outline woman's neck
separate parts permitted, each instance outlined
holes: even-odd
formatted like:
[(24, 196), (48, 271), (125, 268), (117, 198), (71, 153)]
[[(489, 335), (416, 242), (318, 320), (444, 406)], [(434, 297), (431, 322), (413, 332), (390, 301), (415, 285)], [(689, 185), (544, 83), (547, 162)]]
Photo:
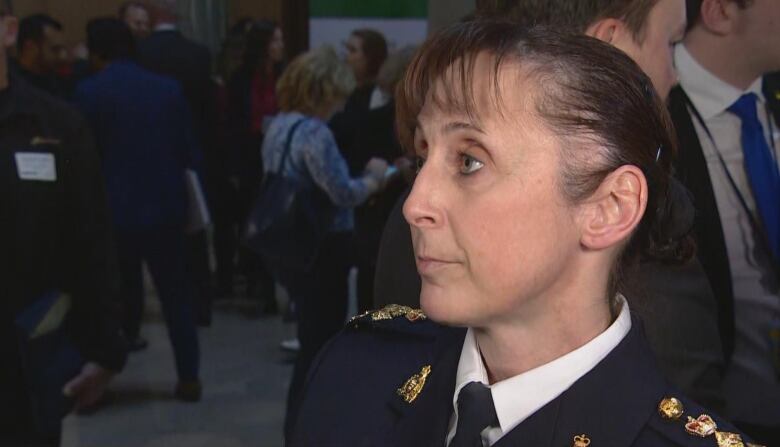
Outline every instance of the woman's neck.
[(491, 384), (526, 372), (548, 363), (583, 346), (605, 331), (613, 321), (609, 301), (606, 297), (606, 288), (588, 292), (586, 287), (577, 292), (570, 294), (538, 297), (527, 305), (516, 314), (521, 316), (483, 328), (474, 328), (475, 334)]

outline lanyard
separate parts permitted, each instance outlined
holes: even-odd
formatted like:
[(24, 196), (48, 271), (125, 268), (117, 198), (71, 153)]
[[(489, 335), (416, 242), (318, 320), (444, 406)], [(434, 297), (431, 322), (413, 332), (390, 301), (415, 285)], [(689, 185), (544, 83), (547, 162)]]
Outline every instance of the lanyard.
[[(739, 188), (730, 171), (717, 144), (715, 139), (700, 113), (687, 95), (684, 95), (687, 107), (699, 123), (706, 133), (709, 139), (732, 189), (736, 195), (741, 205), (748, 217), (751, 225), (758, 238), (764, 245), (767, 251), (768, 258), (776, 271), (780, 270), (777, 265), (777, 260), (773, 259), (772, 251), (768, 242), (768, 238), (760, 221), (755, 214), (750, 208), (746, 199)], [(778, 163), (775, 155), (772, 120), (773, 118), (767, 105), (766, 109), (770, 140), (773, 149), (772, 154), (774, 162)]]

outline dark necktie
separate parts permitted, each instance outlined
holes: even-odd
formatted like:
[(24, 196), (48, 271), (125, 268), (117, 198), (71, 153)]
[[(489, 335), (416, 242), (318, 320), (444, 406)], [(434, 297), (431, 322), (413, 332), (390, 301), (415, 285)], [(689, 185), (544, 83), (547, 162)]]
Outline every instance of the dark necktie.
[(776, 161), (766, 140), (764, 130), (758, 118), (756, 103), (758, 97), (753, 93), (748, 93), (741, 96), (728, 110), (738, 116), (741, 121), (741, 140), (744, 156), (744, 165), (771, 251), (775, 260), (780, 262), (780, 172)]
[(479, 382), (471, 382), (460, 390), (457, 401), (458, 413), (456, 433), (451, 442), (449, 447), (482, 447), (481, 432), (485, 429), (492, 426), (498, 426), (498, 421), (490, 389), (485, 385)]

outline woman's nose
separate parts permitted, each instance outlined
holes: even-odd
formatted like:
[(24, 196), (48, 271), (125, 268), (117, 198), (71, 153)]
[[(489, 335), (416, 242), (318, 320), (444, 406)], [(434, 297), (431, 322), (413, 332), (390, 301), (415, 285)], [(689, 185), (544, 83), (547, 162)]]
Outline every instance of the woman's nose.
[(441, 225), (444, 220), (444, 214), (441, 207), (441, 196), (443, 193), (442, 179), (432, 164), (426, 163), (419, 172), (416, 177), (411, 190), (404, 204), (403, 213), (406, 220), (411, 226), (422, 228), (433, 228)]

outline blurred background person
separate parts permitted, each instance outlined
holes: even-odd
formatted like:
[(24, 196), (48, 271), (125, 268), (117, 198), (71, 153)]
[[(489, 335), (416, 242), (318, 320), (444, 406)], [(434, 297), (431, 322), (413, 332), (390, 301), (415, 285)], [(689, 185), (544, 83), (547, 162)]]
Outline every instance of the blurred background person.
[[(310, 365), (321, 346), (343, 326), (346, 317), (348, 293), (347, 277), (350, 266), (349, 246), (354, 224), (353, 207), (362, 203), (381, 188), (388, 163), (378, 159), (370, 159), (362, 176), (352, 177), (327, 124), (354, 87), (354, 79), (346, 65), (341, 62), (333, 49), (326, 47), (302, 54), (290, 64), (280, 78), (277, 89), (280, 112), (272, 122), (264, 137), (262, 148), (263, 164), (266, 173), (271, 172), (293, 179), (302, 190), (325, 193), (335, 212), (309, 271), (289, 271), (270, 265), (277, 280), (287, 289), (291, 300), (295, 300), (298, 323), (297, 330), (300, 347), (288, 396), (288, 416), (294, 406)], [(289, 153), (283, 166), (279, 165), (289, 144)]]
[(68, 50), (64, 43), (63, 30), (62, 24), (47, 14), (36, 14), (22, 19), (19, 24), (19, 33), (17, 43), (17, 66), (22, 77), (32, 85), (60, 98), (69, 98), (72, 93), (73, 86), (67, 79), (63, 79), (59, 74), (60, 70), (69, 63)]
[[(152, 15), (153, 25), (153, 34), (138, 43), (138, 58), (140, 65), (155, 73), (171, 77), (179, 81), (190, 108), (197, 137), (195, 141), (203, 151), (204, 159), (204, 169), (200, 174), (209, 204), (214, 204), (212, 185), (218, 182), (219, 172), (220, 147), (217, 141), (216, 87), (211, 78), (211, 55), (208, 48), (183, 36), (177, 25), (178, 17), (176, 0), (148, 0), (147, 4)], [(206, 326), (211, 324), (212, 284), (208, 238), (205, 228), (187, 234), (185, 238), (187, 268), (195, 284), (197, 311), (198, 323)]]
[(151, 20), (149, 12), (145, 4), (139, 1), (129, 1), (122, 4), (118, 11), (118, 17), (126, 23), (132, 32), (135, 38), (139, 40), (148, 37), (151, 32)]
[(395, 105), (394, 94), (398, 83), (402, 78), (416, 50), (416, 47), (406, 47), (390, 54), (377, 73), (374, 99), (364, 113), (362, 123), (355, 130), (355, 136), (350, 145), (354, 150), (349, 154), (343, 154), (350, 165), (365, 165), (372, 157), (378, 157), (394, 165), (398, 171), (387, 182), (383, 191), (373, 196), (366, 202), (355, 209), (355, 235), (354, 239), (355, 261), (358, 270), (357, 283), (357, 301), (358, 313), (362, 313), (374, 307), (374, 284), (376, 264), (382, 232), (385, 224), (395, 203), (403, 192), (414, 174), (414, 168), (411, 156), (404, 154), (396, 135), (395, 124)]
[(14, 45), (18, 23), (8, 1), (0, 1), (0, 180), (0, 247), (0, 281), (2, 293), (0, 303), (0, 446), (59, 446), (60, 420), (73, 406), (83, 409), (92, 407), (100, 400), (109, 381), (125, 364), (126, 353), (115, 305), (119, 298), (119, 276), (99, 160), (86, 122), (70, 107), (28, 84), (16, 74), (8, 72), (7, 50)]
[(87, 36), (91, 65), (96, 74), (80, 83), (76, 95), (77, 103), (93, 127), (102, 157), (109, 202), (116, 234), (125, 311), (125, 332), (135, 350), (146, 342), (139, 338), (144, 296), (142, 264), (146, 263), (157, 290), (174, 353), (178, 380), (174, 395), (184, 401), (198, 401), (200, 397), (198, 334), (195, 321), (192, 283), (185, 266), (184, 230), (187, 208), (185, 169), (197, 166), (200, 157), (194, 135), (190, 112), (180, 86), (175, 80), (157, 75), (143, 69), (134, 62), (134, 39), (126, 23), (114, 18), (101, 18), (90, 21), (87, 26)]
[[(258, 20), (246, 25), (248, 29), (245, 34), (241, 64), (232, 75), (228, 83), (228, 120), (231, 150), (234, 154), (230, 162), (230, 173), (238, 179), (238, 219), (226, 228), (221, 229), (216, 241), (218, 287), (222, 295), (231, 295), (235, 293), (233, 282), (234, 264), (236, 260), (236, 236), (245, 223), (255, 199), (263, 176), (263, 164), (260, 151), (264, 133), (273, 117), (278, 113), (276, 86), (284, 58), (284, 43), (282, 29), (274, 21)], [(240, 268), (247, 278), (246, 296), (257, 300), (257, 306), (253, 312), (257, 315), (261, 313), (275, 313), (277, 309), (274, 280), (257, 255), (245, 249), (240, 249)]]
[(702, 263), (715, 292), (721, 323), (720, 327), (727, 360), (723, 383), (728, 415), (759, 441), (771, 445), (780, 445), (780, 164), (780, 136), (776, 130), (780, 124), (780, 114), (775, 91), (764, 89), (763, 76), (780, 69), (780, 39), (768, 36), (780, 36), (780, 2), (763, 0), (688, 0), (689, 29), (681, 44), (674, 48), (674, 61), (679, 73), (680, 84), (669, 97), (672, 116), (683, 146), (677, 170), (679, 176), (695, 195), (697, 207), (695, 227)]
[(342, 110), (333, 117), (329, 123), (338, 144), (353, 174), (359, 172), (364, 166), (356, 161), (360, 156), (353, 153), (364, 150), (353, 145), (356, 132), (361, 128), (366, 113), (371, 107), (372, 102), (377, 105), (382, 102), (382, 91), (376, 89), (376, 77), (388, 54), (388, 47), (384, 36), (378, 31), (371, 29), (359, 29), (353, 31), (345, 43), (346, 53), (346, 62), (349, 66), (356, 80), (356, 88), (348, 98)]

